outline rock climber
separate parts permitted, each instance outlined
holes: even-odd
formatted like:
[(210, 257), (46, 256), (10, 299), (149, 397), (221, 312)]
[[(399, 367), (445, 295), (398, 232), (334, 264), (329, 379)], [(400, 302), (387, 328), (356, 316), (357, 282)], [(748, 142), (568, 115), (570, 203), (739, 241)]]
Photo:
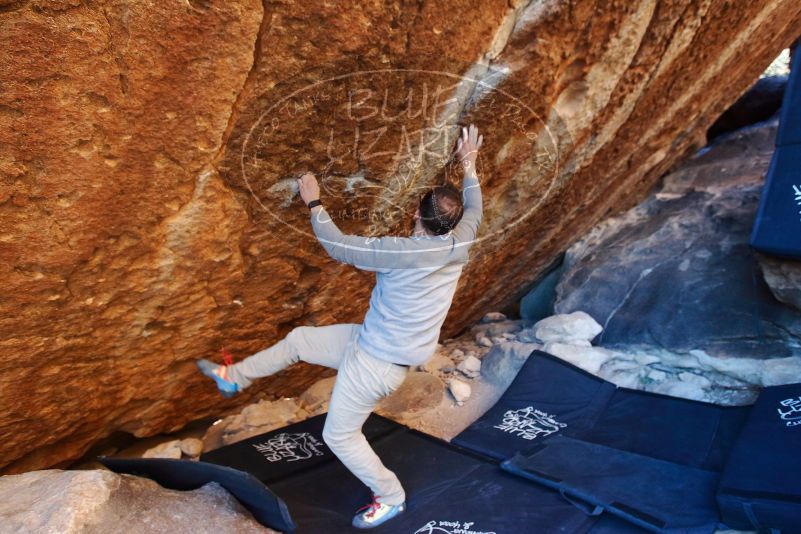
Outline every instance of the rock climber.
[(423, 195), (414, 215), (414, 228), (411, 236), (370, 238), (343, 234), (322, 206), (317, 178), (309, 172), (298, 179), (300, 195), (310, 210), (312, 228), (321, 245), (333, 259), (376, 274), (376, 281), (363, 324), (339, 324), (316, 327), (303, 326), (294, 328), (282, 341), (235, 364), (220, 366), (206, 359), (197, 362), (201, 372), (214, 380), (223, 395), (230, 396), (250, 385), (253, 380), (271, 375), (300, 360), (338, 369), (323, 432), (323, 440), (344, 465), (373, 492), (372, 502), (356, 512), (352, 524), (358, 528), (374, 528), (405, 511), (405, 492), (397, 476), (385, 467), (362, 433), (362, 426), (379, 401), (397, 389), (405, 379), (409, 367), (424, 364), (433, 354), (471, 245), (475, 240), (482, 217), (482, 197), (476, 169), (476, 159), (483, 140), (475, 126), (462, 127), (455, 154), (463, 169), (463, 193), (451, 185), (435, 186)]

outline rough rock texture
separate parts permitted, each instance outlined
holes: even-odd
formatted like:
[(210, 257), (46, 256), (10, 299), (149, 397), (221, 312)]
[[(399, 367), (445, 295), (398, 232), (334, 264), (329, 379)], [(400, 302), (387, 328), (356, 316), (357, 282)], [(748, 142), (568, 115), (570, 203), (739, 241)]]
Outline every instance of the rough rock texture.
[(206, 433), (203, 440), (205, 450), (213, 449), (273, 430), (280, 427), (306, 419), (309, 415), (306, 410), (300, 407), (295, 399), (285, 398), (274, 401), (263, 400), (245, 407), (240, 413), (226, 417), (212, 426)]
[(0, 477), (0, 522), (3, 532), (16, 533), (103, 534), (111, 532), (135, 532), (139, 534), (160, 534), (166, 532), (178, 534), (195, 534), (229, 532), (261, 534), (276, 532), (262, 526), (229, 494), (219, 485), (212, 483), (194, 491), (182, 492), (165, 489), (150, 480), (101, 470), (69, 471), (45, 470), (10, 476)]
[(561, 343), (547, 343), (543, 349), (623, 386), (725, 404), (743, 404), (753, 400), (758, 387), (798, 381), (801, 371), (801, 313), (776, 298), (792, 304), (798, 295), (797, 263), (762, 257), (762, 269), (777, 298), (771, 293), (760, 271), (757, 255), (747, 244), (776, 132), (776, 120), (732, 133), (666, 176), (664, 186), (640, 205), (623, 215), (605, 220), (566, 252), (567, 268), (558, 286), (557, 311), (584, 310), (605, 326), (595, 341), (604, 347), (579, 347)]
[(536, 323), (533, 328), (534, 336), (538, 339), (544, 342), (560, 342), (583, 341), (589, 342), (602, 332), (602, 328), (589, 314), (579, 310), (568, 314), (560, 314), (545, 318)]
[(474, 356), (470, 355), (463, 360), (457, 367), (457, 370), (462, 374), (468, 378), (475, 378), (480, 375), (481, 365), (481, 360)]
[(413, 372), (408, 373), (404, 383), (394, 392), (380, 402), (376, 410), (379, 414), (393, 418), (398, 418), (403, 415), (412, 415), (418, 412), (439, 404), (444, 394), (444, 384), (440, 379), (426, 372)]
[(612, 347), (633, 344), (653, 345), (676, 352), (703, 351), (715, 357), (771, 358), (801, 356), (801, 313), (775, 299), (762, 278), (757, 260), (748, 242), (776, 132), (775, 122), (740, 131), (695, 157), (665, 178), (665, 185), (651, 198), (623, 215), (605, 221), (567, 251), (567, 268), (558, 287), (557, 312), (585, 311), (605, 327), (596, 344)]
[(202, 440), (195, 438), (187, 438), (180, 440), (172, 440), (161, 443), (145, 451), (142, 455), (143, 458), (157, 458), (180, 459), (183, 457), (196, 458), (202, 453), (203, 448), (203, 444)]
[(773, 294), (778, 300), (801, 310), (801, 261), (773, 257), (762, 254), (757, 255), (764, 279)]
[(710, 141), (724, 134), (755, 123), (767, 120), (781, 109), (785, 90), (788, 80), (788, 75), (777, 75), (761, 78), (743, 95), (715, 121), (708, 131), (707, 136)]
[(401, 233), (421, 187), (439, 180), (459, 122), (475, 121), (487, 134), (480, 169), (485, 179), (486, 221), (445, 330), (453, 334), (493, 304), (503, 307), (569, 243), (608, 212), (630, 206), (681, 156), (703, 144), (704, 130), (796, 36), (801, 10), (798, 0), (696, 0), (599, 3), (593, 1), (377, 3), (220, 1), (154, 2), (11, 1), (0, 7), (0, 264), (3, 292), (0, 311), (0, 393), (5, 415), (0, 422), (0, 464), (8, 473), (50, 465), (79, 456), (94, 441), (117, 430), (143, 436), (174, 430), (189, 420), (231, 409), (266, 392), (276, 396), (298, 394), (323, 374), (305, 365), (263, 382), (238, 399), (222, 402), (193, 369), (192, 360), (217, 353), (223, 344), (239, 358), (277, 340), (295, 325), (359, 320), (366, 307), (372, 276), (331, 262), (307, 232), (307, 215), (294, 197), (290, 177), (308, 168), (322, 175), (327, 205), (348, 232)]
[(449, 391), (458, 405), (461, 405), (469, 399), (472, 393), (472, 389), (469, 384), (460, 380), (454, 378), (449, 380), (448, 385)]

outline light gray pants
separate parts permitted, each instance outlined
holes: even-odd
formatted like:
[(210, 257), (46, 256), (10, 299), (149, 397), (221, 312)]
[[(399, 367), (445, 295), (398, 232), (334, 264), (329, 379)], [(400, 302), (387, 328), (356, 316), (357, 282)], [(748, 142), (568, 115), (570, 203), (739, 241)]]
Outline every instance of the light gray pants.
[(278, 343), (228, 368), (228, 378), (243, 388), (249, 386), (254, 379), (271, 375), (300, 360), (337, 369), (338, 371), (323, 432), (323, 440), (346, 467), (378, 496), (383, 503), (394, 505), (405, 502), (405, 493), (396, 475), (385, 467), (368, 443), (361, 430), (364, 423), (380, 399), (396, 390), (405, 379), (408, 368), (372, 357), (360, 350), (357, 341), (361, 324), (338, 324), (321, 327), (297, 327)]

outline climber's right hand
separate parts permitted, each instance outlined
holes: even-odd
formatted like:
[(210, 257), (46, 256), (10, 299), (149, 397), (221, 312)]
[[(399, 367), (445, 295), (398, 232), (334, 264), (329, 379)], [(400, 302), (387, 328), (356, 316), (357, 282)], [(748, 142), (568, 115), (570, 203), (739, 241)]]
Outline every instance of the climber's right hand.
[(475, 164), (479, 150), (483, 142), (483, 136), (479, 134), (476, 126), (472, 124), (467, 127), (463, 127), (460, 138), (458, 139), (456, 149), (456, 155), (458, 160), (466, 171), (471, 170), (475, 170)]

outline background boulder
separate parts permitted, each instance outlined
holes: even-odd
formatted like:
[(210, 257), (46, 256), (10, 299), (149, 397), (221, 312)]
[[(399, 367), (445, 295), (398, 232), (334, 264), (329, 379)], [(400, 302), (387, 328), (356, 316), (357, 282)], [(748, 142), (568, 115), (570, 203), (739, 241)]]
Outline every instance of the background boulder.
[(166, 532), (178, 534), (216, 534), (222, 532), (232, 532), (252, 534), (266, 534), (276, 532), (262, 526), (226, 491), (214, 482), (193, 491), (177, 491), (165, 489), (151, 480), (99, 470), (73, 471), (45, 470), (10, 476), (0, 477), (0, 520), (4, 532), (79, 534), (100, 534), (123, 531), (141, 534), (160, 534)]
[(555, 307), (558, 313), (584, 310), (604, 327), (596, 342), (607, 347), (638, 344), (650, 345), (676, 352), (702, 351), (713, 357), (775, 358), (801, 355), (801, 313), (776, 299), (765, 283), (755, 254), (748, 245), (765, 173), (771, 157), (776, 129), (776, 122), (742, 130), (690, 160), (665, 178), (665, 184), (655, 195), (623, 215), (605, 221), (567, 251), (565, 272), (557, 288), (558, 298)]

